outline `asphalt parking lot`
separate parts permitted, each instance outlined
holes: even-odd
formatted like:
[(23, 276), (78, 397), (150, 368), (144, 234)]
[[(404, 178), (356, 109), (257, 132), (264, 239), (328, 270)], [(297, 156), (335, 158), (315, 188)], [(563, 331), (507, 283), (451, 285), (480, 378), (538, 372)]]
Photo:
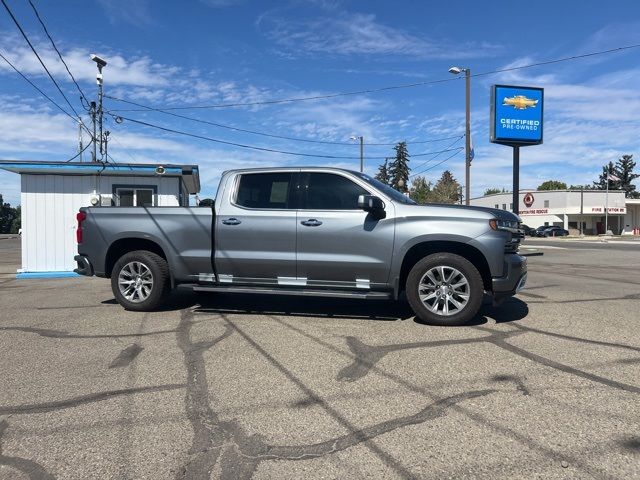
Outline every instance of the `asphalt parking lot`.
[(434, 327), (417, 323), (404, 303), (176, 293), (164, 312), (128, 313), (114, 302), (108, 281), (101, 279), (16, 280), (15, 270), (19, 264), (19, 240), (0, 240), (0, 479), (174, 478), (309, 478), (640, 478), (640, 245), (594, 243), (584, 247), (536, 238), (526, 242), (540, 246), (545, 256), (530, 257), (527, 289), (498, 308), (486, 302), (472, 326)]

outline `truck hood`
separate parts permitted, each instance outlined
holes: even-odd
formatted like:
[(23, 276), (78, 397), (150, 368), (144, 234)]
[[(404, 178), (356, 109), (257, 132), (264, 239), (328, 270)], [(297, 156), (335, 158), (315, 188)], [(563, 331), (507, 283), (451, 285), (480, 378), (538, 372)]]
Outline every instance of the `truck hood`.
[(452, 209), (460, 213), (455, 214), (455, 216), (476, 217), (481, 216), (474, 212), (482, 212), (490, 215), (490, 216), (499, 220), (514, 221), (521, 222), (520, 217), (511, 212), (504, 210), (487, 207), (471, 206), (452, 204), (426, 204), (412, 207), (414, 208), (422, 208), (426, 207), (433, 208)]

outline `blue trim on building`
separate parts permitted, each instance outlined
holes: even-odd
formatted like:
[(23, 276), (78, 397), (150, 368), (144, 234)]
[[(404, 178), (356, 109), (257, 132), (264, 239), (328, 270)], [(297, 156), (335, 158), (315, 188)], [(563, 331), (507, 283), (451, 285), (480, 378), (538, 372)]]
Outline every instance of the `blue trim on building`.
[(74, 272), (64, 271), (47, 271), (45, 272), (20, 272), (16, 274), (16, 279), (34, 279), (57, 278), (62, 278), (77, 277), (81, 276)]
[[(153, 164), (127, 165), (113, 165), (97, 163), (88, 163), (84, 165), (70, 164), (62, 164), (39, 162), (31, 163), (1, 163), (0, 168), (5, 169), (15, 169), (19, 170), (30, 169), (40, 169), (47, 170), (51, 169), (68, 171), (83, 172), (95, 172), (95, 173), (108, 171), (127, 172), (147, 172), (156, 174), (157, 165)], [(165, 167), (165, 173), (182, 175), (182, 167)]]

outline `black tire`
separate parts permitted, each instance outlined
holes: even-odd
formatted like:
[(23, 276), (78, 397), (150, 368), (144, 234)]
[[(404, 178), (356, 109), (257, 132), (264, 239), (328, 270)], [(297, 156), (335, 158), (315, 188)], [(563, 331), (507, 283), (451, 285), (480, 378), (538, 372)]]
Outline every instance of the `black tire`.
[[(418, 318), (427, 323), (435, 325), (448, 326), (462, 325), (467, 323), (475, 317), (482, 304), (484, 292), (483, 280), (477, 268), (470, 262), (461, 256), (449, 253), (438, 253), (427, 256), (415, 264), (408, 276), (406, 284), (406, 293), (409, 304)], [(450, 282), (457, 282), (452, 285), (439, 279), (439, 274), (433, 274), (433, 269), (439, 270), (443, 266), (446, 278), (447, 272), (453, 276), (448, 278)], [(434, 283), (427, 277), (428, 271), (436, 281), (441, 281), (440, 286), (432, 290), (420, 282)], [(432, 304), (428, 303), (433, 299), (426, 301), (430, 308), (420, 299), (420, 291), (427, 297), (438, 294), (438, 299)], [(444, 314), (445, 304), (447, 312), (452, 305), (457, 311), (448, 314)], [(467, 284), (459, 287), (453, 288), (461, 283), (462, 276)], [(463, 306), (458, 309), (454, 306), (454, 301)], [(441, 307), (444, 312), (440, 313), (433, 312), (434, 307), (437, 312)], [(469, 293), (465, 305), (463, 295)]]
[[(165, 259), (155, 253), (144, 250), (138, 250), (123, 255), (115, 264), (111, 274), (111, 282), (112, 290), (116, 300), (127, 310), (136, 311), (151, 311), (156, 309), (164, 303), (170, 291), (170, 278), (168, 265)], [(145, 279), (151, 276), (151, 285), (140, 285), (140, 289), (137, 295), (126, 289), (121, 289), (121, 282), (129, 278), (136, 281), (129, 273), (135, 273), (135, 264), (141, 264), (145, 268), (139, 268), (138, 272), (142, 271)]]

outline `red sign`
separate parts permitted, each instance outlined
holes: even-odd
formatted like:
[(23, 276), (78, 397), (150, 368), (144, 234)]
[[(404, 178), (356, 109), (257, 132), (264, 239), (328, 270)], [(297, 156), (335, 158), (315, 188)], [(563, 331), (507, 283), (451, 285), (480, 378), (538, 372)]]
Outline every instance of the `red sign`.
[(548, 214), (548, 209), (531, 209), (529, 210), (523, 210), (519, 212), (519, 215), (544, 215)]
[(534, 201), (535, 200), (533, 195), (530, 193), (526, 193), (524, 197), (523, 201), (526, 207), (529, 208), (533, 205)]

